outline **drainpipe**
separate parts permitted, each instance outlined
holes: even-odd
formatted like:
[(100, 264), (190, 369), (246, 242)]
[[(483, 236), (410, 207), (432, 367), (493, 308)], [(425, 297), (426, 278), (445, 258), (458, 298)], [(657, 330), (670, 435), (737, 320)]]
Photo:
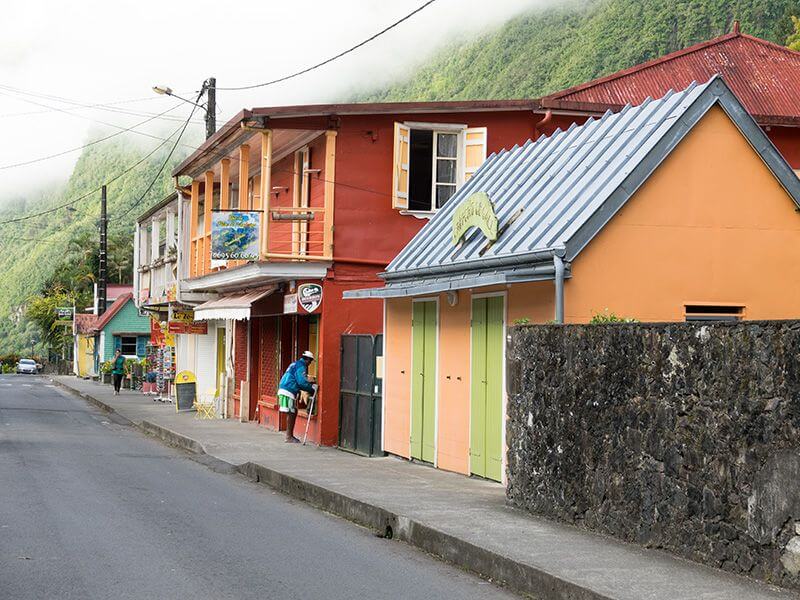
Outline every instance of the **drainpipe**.
[(539, 138), (541, 134), (539, 129), (545, 125), (549, 124), (552, 119), (552, 109), (547, 109), (544, 117), (534, 125), (534, 141)]
[(565, 269), (563, 260), (561, 256), (555, 255), (553, 257), (555, 272), (555, 322), (559, 324), (564, 324), (564, 273)]

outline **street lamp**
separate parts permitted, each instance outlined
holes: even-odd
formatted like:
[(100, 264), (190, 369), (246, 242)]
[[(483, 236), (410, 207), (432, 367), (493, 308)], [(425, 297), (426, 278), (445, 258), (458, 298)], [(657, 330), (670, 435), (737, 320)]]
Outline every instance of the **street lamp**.
[(216, 132), (216, 121), (215, 117), (216, 109), (216, 80), (213, 76), (204, 81), (197, 100), (205, 93), (207, 94), (207, 104), (201, 104), (176, 95), (171, 88), (167, 86), (153, 86), (152, 89), (156, 94), (170, 96), (203, 109), (205, 112), (206, 134), (206, 140)]

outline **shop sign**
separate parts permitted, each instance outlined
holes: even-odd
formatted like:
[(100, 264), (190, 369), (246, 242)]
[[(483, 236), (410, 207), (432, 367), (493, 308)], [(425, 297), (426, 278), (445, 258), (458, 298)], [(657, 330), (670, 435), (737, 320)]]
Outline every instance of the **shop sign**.
[(487, 193), (483, 192), (476, 192), (470, 196), (455, 209), (452, 218), (452, 244), (457, 245), (468, 230), (473, 227), (478, 227), (489, 241), (495, 241), (498, 236), (498, 220), (492, 203)]
[(259, 260), (260, 228), (261, 213), (256, 211), (217, 210), (212, 213), (211, 236), (211, 260)]
[(57, 321), (61, 324), (68, 324), (72, 323), (74, 316), (74, 307), (56, 307), (56, 317)]
[(175, 302), (177, 299), (177, 289), (176, 284), (173, 284), (167, 288), (166, 293), (166, 298), (168, 302)]
[(286, 293), (283, 298), (283, 310), (284, 314), (297, 314), (298, 295), (295, 293)]
[(297, 294), (299, 303), (305, 311), (310, 313), (316, 310), (321, 304), (323, 291), (321, 285), (314, 283), (306, 283), (298, 286), (298, 290)]
[(168, 323), (168, 333), (175, 334), (207, 334), (208, 328), (207, 321), (194, 321), (194, 310), (190, 308), (186, 308), (170, 307), (170, 311)]

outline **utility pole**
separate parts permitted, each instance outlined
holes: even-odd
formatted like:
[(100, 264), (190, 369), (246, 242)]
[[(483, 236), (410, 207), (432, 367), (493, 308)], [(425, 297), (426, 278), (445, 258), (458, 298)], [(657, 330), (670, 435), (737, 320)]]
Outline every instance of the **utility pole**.
[(205, 85), (207, 95), (206, 116), (206, 139), (210, 138), (216, 131), (216, 77), (211, 77), (206, 80)]
[(101, 189), (101, 206), (100, 229), (100, 244), (99, 263), (98, 286), (98, 315), (103, 315), (107, 308), (107, 206), (106, 187), (104, 184)]

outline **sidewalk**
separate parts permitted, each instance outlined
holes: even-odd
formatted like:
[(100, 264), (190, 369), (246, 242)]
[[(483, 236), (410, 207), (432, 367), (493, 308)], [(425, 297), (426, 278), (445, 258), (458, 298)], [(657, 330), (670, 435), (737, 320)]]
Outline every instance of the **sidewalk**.
[(177, 414), (172, 405), (157, 403), (139, 393), (125, 391), (115, 398), (109, 386), (66, 376), (54, 376), (52, 381), (123, 417), (141, 429), (169, 443), (222, 460), (248, 476), (327, 511), (384, 533), (390, 527), (392, 536), (456, 564), (541, 599), (686, 600), (725, 600), (796, 599), (800, 596), (636, 546), (528, 515), (506, 504), (503, 486), (388, 457), (368, 459), (334, 449), (283, 444), (282, 435), (254, 425), (228, 420), (197, 420), (190, 414)]

